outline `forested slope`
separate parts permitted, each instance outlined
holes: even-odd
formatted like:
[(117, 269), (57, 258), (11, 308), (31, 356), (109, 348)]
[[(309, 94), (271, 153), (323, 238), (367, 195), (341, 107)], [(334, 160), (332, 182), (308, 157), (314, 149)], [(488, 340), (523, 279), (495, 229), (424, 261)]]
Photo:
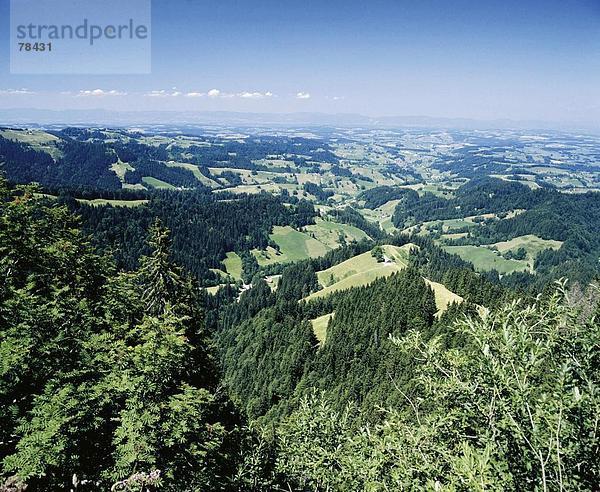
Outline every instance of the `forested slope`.
[[(78, 228), (76, 218), (56, 200), (39, 200), (31, 189), (11, 189), (0, 179), (0, 486), (5, 490), (272, 490), (594, 490), (600, 479), (599, 400), (600, 332), (597, 288), (567, 288), (563, 282), (538, 298), (502, 303), (496, 294), (514, 296), (468, 270), (460, 277), (460, 260), (439, 273), (474, 298), (481, 289), (480, 298), (495, 309), (482, 319), (468, 302), (452, 307), (438, 320), (433, 293), (422, 277), (423, 270), (444, 264), (442, 256), (426, 258), (438, 249), (423, 240), (419, 255), (407, 269), (369, 285), (307, 303), (298, 301), (319, 287), (315, 273), (362, 251), (358, 244), (285, 268), (275, 294), (261, 277), (236, 301), (238, 292), (226, 288), (216, 296), (207, 296), (189, 276), (170, 261), (169, 233), (158, 221), (150, 225), (148, 251), (135, 272), (118, 272), (111, 257), (99, 255)], [(335, 310), (324, 345), (320, 347), (307, 320)]]

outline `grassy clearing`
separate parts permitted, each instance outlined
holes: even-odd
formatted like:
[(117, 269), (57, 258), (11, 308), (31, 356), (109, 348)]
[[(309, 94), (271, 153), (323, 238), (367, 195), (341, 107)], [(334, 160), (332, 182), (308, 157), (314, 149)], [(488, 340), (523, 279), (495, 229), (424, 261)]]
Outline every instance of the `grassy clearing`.
[(464, 218), (429, 221), (411, 226), (403, 230), (402, 232), (408, 234), (414, 233), (418, 230), (418, 235), (428, 235), (430, 230), (438, 230), (441, 228), (442, 232), (446, 234), (451, 234), (458, 230), (469, 228), (478, 227), (477, 223), (473, 222), (472, 217), (466, 217)]
[(213, 180), (203, 175), (200, 171), (197, 165), (192, 164), (188, 163), (184, 163), (178, 162), (170, 161), (165, 163), (167, 167), (180, 168), (188, 170), (192, 172), (198, 181), (199, 181), (207, 187), (216, 188), (222, 185)]
[(5, 130), (0, 130), (0, 134), (5, 138), (18, 141), (24, 143), (34, 146), (37, 145), (45, 145), (49, 143), (54, 143), (60, 140), (58, 137), (40, 130), (17, 130), (7, 129)]
[(326, 334), (329, 321), (334, 317), (334, 313), (329, 313), (314, 319), (311, 322), (314, 333), (316, 337), (319, 341), (322, 346), (325, 342), (326, 338)]
[(452, 233), (442, 234), (439, 239), (446, 239), (451, 240), (460, 239), (465, 237), (469, 234), (468, 233), (461, 233)]
[(325, 244), (305, 233), (296, 230), (289, 226), (275, 226), (273, 232), (270, 237), (280, 248), (279, 253), (274, 249), (269, 247), (266, 251), (252, 250), (260, 266), (278, 263), (282, 263), (301, 260), (309, 258), (322, 256), (332, 249)]
[(111, 169), (118, 177), (122, 183), (124, 183), (125, 175), (127, 171), (132, 171), (135, 169), (127, 163), (123, 162), (119, 159), (111, 165)]
[(58, 137), (40, 130), (17, 130), (8, 129), (4, 130), (0, 130), (0, 135), (7, 139), (17, 141), (29, 145), (35, 150), (45, 152), (51, 155), (55, 160), (62, 156), (61, 151), (56, 147), (56, 143), (60, 141)]
[(418, 183), (416, 184), (400, 186), (403, 188), (410, 189), (417, 191), (419, 195), (423, 195), (428, 192), (440, 197), (449, 199), (454, 196), (452, 192), (448, 190), (448, 186), (444, 184)]
[(241, 280), (242, 276), (242, 263), (241, 259), (237, 253), (233, 252), (226, 253), (226, 259), (222, 261), (226, 269), (227, 273), (237, 280)]
[(155, 178), (153, 177), (142, 177), (142, 182), (152, 187), (159, 189), (176, 189), (174, 188), (176, 187), (171, 184)]
[(361, 209), (360, 211), (367, 220), (378, 223), (383, 230), (387, 232), (392, 232), (396, 229), (392, 222), (392, 217), (399, 200), (392, 200), (373, 210), (367, 209)]
[(410, 249), (415, 246), (410, 244), (400, 247), (388, 245), (383, 246), (384, 254), (389, 260), (383, 263), (379, 263), (372, 256), (370, 251), (356, 256), (330, 268), (317, 273), (318, 280), (323, 289), (308, 296), (305, 300), (313, 299), (327, 296), (331, 293), (369, 284), (378, 278), (385, 277), (401, 270), (407, 266), (408, 257)]
[(562, 245), (562, 241), (550, 240), (546, 240), (534, 235), (524, 235), (512, 239), (508, 241), (500, 242), (490, 245), (496, 247), (498, 251), (502, 252), (509, 251), (515, 251), (523, 247), (527, 253), (529, 258), (533, 259), (542, 251), (548, 249), (559, 249)]
[(82, 199), (77, 199), (78, 202), (84, 203), (93, 206), (104, 206), (127, 207), (135, 207), (147, 204), (150, 200), (123, 200), (101, 199), (94, 199), (90, 200)]
[(349, 289), (354, 287), (365, 286), (382, 277), (386, 277), (396, 272), (400, 271), (403, 267), (394, 263), (389, 264), (380, 264), (380, 266), (354, 274), (330, 285), (319, 291), (308, 296), (305, 300), (308, 300), (325, 297), (335, 292)]
[(206, 290), (209, 294), (214, 295), (215, 295), (220, 288), (227, 284), (220, 284), (220, 285), (209, 287), (206, 288)]
[(123, 189), (136, 190), (147, 190), (147, 188), (143, 185), (140, 183), (135, 184), (123, 183), (122, 187)]
[(435, 316), (441, 316), (448, 308), (450, 304), (455, 303), (462, 303), (464, 299), (460, 296), (447, 289), (446, 286), (440, 283), (434, 282), (428, 279), (424, 279), (427, 284), (431, 287), (434, 293), (435, 297), (436, 306), (438, 309)]
[(273, 292), (277, 290), (279, 281), (281, 277), (281, 275), (271, 275), (273, 276), (269, 276), (265, 277), (265, 280)]
[(350, 242), (354, 240), (359, 241), (370, 237), (363, 231), (353, 226), (317, 218), (315, 225), (309, 225), (304, 228), (307, 233), (322, 243), (333, 249), (340, 245), (340, 236), (344, 237), (345, 241)]
[(240, 185), (233, 187), (214, 190), (215, 192), (230, 191), (228, 192), (243, 194), (241, 193), (253, 194), (257, 194), (265, 191), (277, 194), (281, 192), (283, 189), (287, 189), (290, 194), (301, 189), (299, 186), (294, 184), (285, 184), (265, 183), (267, 184), (245, 185)]
[(463, 259), (472, 263), (477, 271), (497, 270), (501, 274), (508, 274), (517, 271), (525, 271), (530, 270), (529, 262), (522, 260), (507, 260), (488, 248), (481, 246), (473, 246), (442, 246), (448, 253), (456, 254)]

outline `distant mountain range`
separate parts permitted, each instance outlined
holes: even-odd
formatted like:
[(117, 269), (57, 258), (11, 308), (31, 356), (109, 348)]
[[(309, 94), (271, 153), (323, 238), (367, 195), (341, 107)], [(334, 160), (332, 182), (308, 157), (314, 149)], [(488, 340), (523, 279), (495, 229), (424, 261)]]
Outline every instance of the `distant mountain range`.
[(323, 126), (396, 128), (411, 127), (432, 128), (497, 130), (551, 130), (600, 132), (600, 124), (569, 122), (521, 121), (505, 119), (495, 120), (481, 120), (462, 118), (444, 118), (424, 116), (395, 116), (371, 117), (359, 114), (344, 113), (334, 114), (305, 112), (293, 113), (259, 113), (216, 111), (191, 111), (187, 112), (171, 111), (110, 111), (102, 109), (86, 110), (64, 110), (60, 111), (40, 109), (0, 109), (0, 124), (29, 126), (42, 125), (84, 125), (88, 126), (175, 125), (187, 124), (202, 125), (250, 126)]

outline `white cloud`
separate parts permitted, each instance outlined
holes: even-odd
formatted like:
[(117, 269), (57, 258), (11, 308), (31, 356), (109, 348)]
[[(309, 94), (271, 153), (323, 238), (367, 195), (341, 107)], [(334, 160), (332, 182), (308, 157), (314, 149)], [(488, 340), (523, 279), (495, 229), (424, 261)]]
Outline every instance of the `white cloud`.
[(296, 94), (296, 98), (299, 99), (309, 99), (311, 98), (311, 94), (307, 92), (299, 92)]
[(181, 95), (182, 95), (182, 93), (178, 91), (174, 90), (173, 91), (161, 90), (154, 90), (144, 94), (145, 96), (152, 97), (177, 97)]
[(247, 99), (259, 99), (268, 98), (273, 96), (272, 92), (266, 91), (268, 92), (244, 92), (237, 94), (239, 97)]
[(207, 97), (215, 99), (220, 98), (231, 98), (254, 99), (262, 99), (267, 98), (274, 97), (273, 93), (269, 91), (262, 92), (256, 91), (244, 91), (237, 93), (231, 93), (222, 91), (218, 89), (212, 89), (207, 92), (203, 92), (195, 91), (185, 93), (185, 97), (196, 98)]
[(77, 96), (91, 96), (95, 97), (114, 96), (124, 96), (128, 93), (115, 90), (92, 89), (94, 90), (80, 90)]
[(29, 89), (23, 88), (19, 88), (21, 89), (0, 89), (0, 95), (32, 95), (36, 94), (36, 92), (28, 90)]
[(345, 97), (343, 96), (332, 96), (331, 100), (337, 101), (345, 99)]

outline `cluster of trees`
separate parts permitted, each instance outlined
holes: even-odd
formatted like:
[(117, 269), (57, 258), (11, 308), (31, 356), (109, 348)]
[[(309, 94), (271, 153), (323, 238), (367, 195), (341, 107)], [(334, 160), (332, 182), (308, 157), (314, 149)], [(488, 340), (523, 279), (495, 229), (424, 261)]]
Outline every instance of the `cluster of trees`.
[(337, 222), (348, 224), (356, 227), (366, 233), (371, 239), (381, 239), (386, 235), (377, 224), (367, 220), (362, 214), (349, 205), (343, 208), (336, 208), (328, 211), (327, 215)]
[(72, 199), (66, 201), (82, 218), (84, 230), (92, 235), (95, 244), (103, 251), (112, 251), (120, 268), (135, 269), (139, 264), (138, 259), (148, 251), (144, 239), (144, 233), (155, 218), (160, 218), (172, 232), (175, 261), (185, 267), (187, 271), (208, 284), (217, 282), (218, 278), (209, 268), (223, 269), (222, 261), (228, 251), (245, 252), (255, 248), (265, 249), (270, 243), (269, 235), (274, 225), (289, 225), (301, 227), (314, 222), (315, 211), (313, 205), (303, 200), (292, 206), (285, 206), (279, 198), (267, 193), (252, 195), (215, 195), (202, 190), (173, 192), (158, 191), (150, 195), (148, 204), (137, 207), (92, 207)]
[[(77, 220), (60, 201), (38, 200), (31, 188), (11, 189), (0, 179), (0, 486), (7, 490), (345, 490), (393, 490), (419, 488), (445, 490), (593, 490), (600, 480), (600, 452), (597, 419), (600, 408), (598, 380), (600, 326), (597, 291), (558, 286), (554, 293), (539, 296), (535, 301), (510, 301), (496, 306), (485, 319), (473, 314), (472, 302), (492, 302), (508, 295), (500, 286), (482, 295), (490, 283), (423, 239), (409, 268), (372, 284), (306, 303), (297, 301), (319, 288), (315, 272), (373, 247), (373, 242), (354, 243), (320, 258), (285, 267), (276, 293), (258, 275), (238, 299), (238, 290), (225, 287), (215, 297), (203, 294), (193, 277), (171, 263), (170, 233), (150, 216), (149, 241), (138, 269), (121, 273), (108, 255), (99, 255), (77, 225)], [(444, 316), (436, 316), (435, 297), (422, 275), (436, 272), (471, 301), (451, 307)], [(332, 312), (324, 344), (317, 343), (309, 318)], [(245, 418), (254, 419), (254, 431), (245, 426)], [(408, 239), (400, 235), (393, 240), (400, 244)], [(165, 199), (164, 208), (178, 204)]]
[(151, 186), (147, 183), (143, 183), (143, 177), (153, 177), (177, 187), (182, 188), (196, 188), (204, 186), (189, 169), (177, 167), (170, 167), (159, 161), (138, 159), (134, 164), (135, 168), (132, 170), (126, 170), (124, 177), (124, 182), (131, 184), (143, 184), (146, 186)]
[(401, 188), (389, 186), (378, 186), (364, 191), (359, 194), (358, 199), (365, 201), (365, 208), (372, 210), (381, 206), (388, 202), (388, 201), (400, 199), (403, 195), (409, 191), (409, 190)]
[(550, 192), (543, 190), (532, 190), (526, 186), (519, 183), (509, 182), (494, 178), (485, 177), (471, 180), (459, 188), (452, 199), (443, 198), (428, 192), (421, 196), (412, 189), (403, 194), (395, 210), (392, 220), (397, 228), (402, 229), (411, 225), (427, 221), (451, 219), (483, 214), (505, 212), (517, 209), (528, 209), (547, 200)]
[[(12, 182), (23, 184), (37, 182), (48, 188), (76, 191), (86, 190), (117, 190), (123, 187), (117, 174), (110, 167), (119, 160), (130, 165), (133, 169), (125, 170), (124, 181), (129, 184), (141, 184), (143, 177), (153, 177), (179, 188), (199, 188), (203, 186), (190, 170), (166, 165), (169, 160), (198, 164), (201, 173), (211, 178), (209, 167), (232, 168), (293, 173), (292, 167), (274, 167), (258, 164), (254, 161), (279, 156), (294, 161), (300, 159), (298, 155), (309, 156), (313, 161), (307, 163), (304, 156), (298, 164), (304, 166), (318, 166), (318, 162), (325, 162), (336, 165), (339, 161), (327, 143), (311, 139), (272, 136), (236, 141), (214, 137), (198, 137), (205, 145), (180, 146), (176, 144), (168, 146), (164, 143), (156, 145), (149, 145), (136, 140), (137, 135), (111, 130), (110, 134), (103, 131), (78, 128), (67, 128), (52, 133), (60, 139), (54, 144), (58, 157), (56, 161), (46, 152), (34, 149), (27, 144), (0, 137), (0, 155), (1, 169)], [(241, 185), (241, 177), (230, 171), (226, 171), (219, 176), (232, 186)], [(116, 140), (113, 133), (120, 134)], [(175, 133), (172, 137), (181, 137)]]
[(334, 195), (334, 192), (330, 190), (325, 190), (319, 185), (315, 183), (310, 182), (306, 182), (303, 186), (304, 191), (311, 194), (317, 198), (320, 202), (326, 202), (330, 197)]
[[(536, 275), (514, 273), (503, 277), (501, 281), (510, 286), (530, 286), (538, 290), (553, 279), (567, 277), (573, 281), (588, 282), (600, 273), (600, 266), (597, 260), (600, 255), (600, 241), (596, 232), (600, 227), (600, 197), (597, 193), (575, 194), (565, 194), (552, 189), (532, 189), (519, 183), (506, 182), (492, 177), (472, 181), (460, 187), (452, 199), (441, 198), (428, 193), (421, 197), (415, 192), (409, 192), (403, 195), (394, 213), (393, 222), (399, 228), (426, 221), (450, 219), (492, 213), (504, 218), (500, 220), (486, 220), (483, 226), (467, 229), (468, 235), (464, 238), (453, 240), (451, 244), (490, 244), (524, 235), (533, 234), (542, 238), (564, 241), (559, 250), (545, 250), (536, 257), (535, 263)], [(525, 210), (511, 218), (505, 218), (507, 212), (517, 209)]]
[(0, 136), (0, 169), (12, 182), (24, 184), (32, 182), (37, 182), (45, 186), (78, 189), (95, 189), (116, 190), (121, 188), (121, 182), (115, 173), (109, 169), (111, 164), (116, 161), (115, 153), (104, 144), (77, 141), (69, 138), (62, 139), (56, 143), (57, 150), (60, 155), (56, 161), (46, 152), (34, 150), (29, 146)]
[(467, 318), (455, 322), (447, 332), (450, 337), (460, 337), (461, 345), (449, 345), (441, 335), (427, 340), (416, 330), (390, 340), (393, 350), (409, 355), (420, 363), (411, 388), (396, 386), (389, 390), (404, 400), (405, 404), (383, 412), (379, 424), (361, 426), (359, 409), (352, 403), (341, 409), (324, 394), (315, 393), (304, 398), (298, 409), (283, 421), (274, 440), (279, 453), (279, 467), (304, 490), (550, 490), (595, 490), (600, 478), (600, 452), (597, 417), (600, 406), (597, 375), (599, 322), (589, 316), (591, 304), (578, 302), (561, 287), (555, 295), (530, 305), (515, 303), (507, 305), (486, 318)]
[(219, 372), (202, 319), (195, 283), (170, 262), (167, 231), (155, 222), (150, 231), (149, 253), (138, 271), (118, 274), (110, 259), (95, 253), (66, 207), (35, 200), (31, 189), (8, 190), (5, 182), (0, 181), (0, 400), (0, 445), (1, 477), (8, 478), (8, 490), (64, 490), (138, 490), (142, 489), (189, 490), (217, 490), (227, 487), (235, 472), (241, 420), (219, 385)]
[(223, 139), (217, 137), (195, 136), (205, 143), (205, 145), (192, 145), (183, 147), (174, 145), (169, 148), (171, 159), (180, 160), (210, 167), (228, 167), (241, 169), (277, 171), (279, 169), (283, 172), (290, 172), (292, 168), (275, 168), (258, 164), (254, 161), (265, 159), (271, 156), (283, 156), (301, 166), (307, 165), (306, 159), (297, 156), (310, 156), (313, 161), (336, 164), (340, 161), (327, 143), (317, 140), (298, 137), (268, 136), (263, 136), (259, 138), (248, 138), (242, 141)]

